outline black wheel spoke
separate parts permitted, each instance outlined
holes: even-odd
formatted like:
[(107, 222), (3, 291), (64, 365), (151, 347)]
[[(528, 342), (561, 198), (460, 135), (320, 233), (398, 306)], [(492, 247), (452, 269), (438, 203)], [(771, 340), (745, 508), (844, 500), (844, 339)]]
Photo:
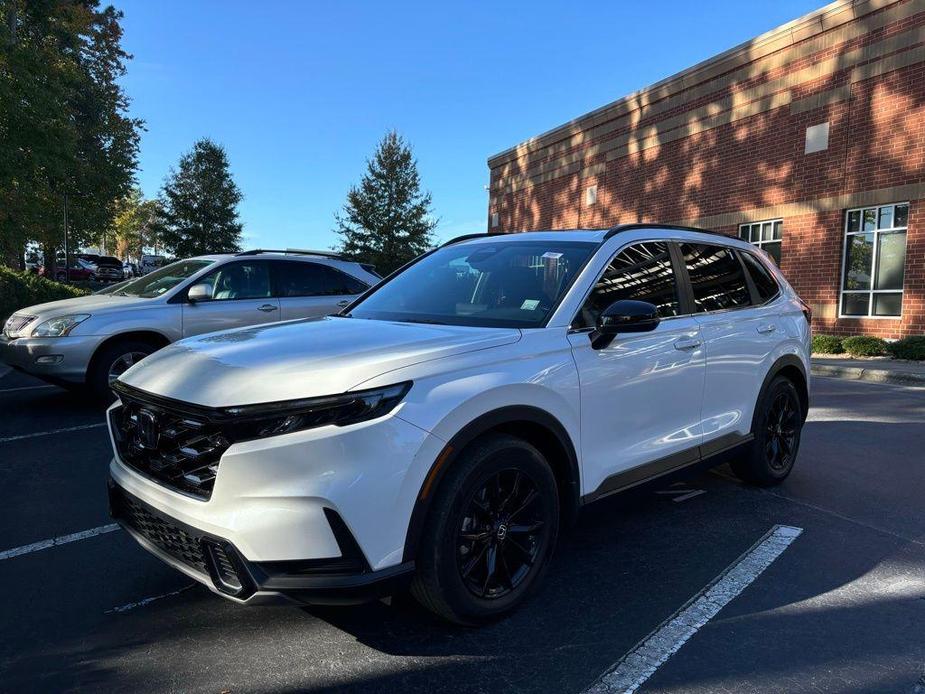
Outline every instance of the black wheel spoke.
[(469, 498), (457, 535), (457, 560), (460, 576), (468, 589), (480, 599), (494, 600), (516, 590), (530, 573), (538, 558), (548, 535), (546, 528), (548, 521), (544, 505), (539, 503), (540, 494), (534, 481), (522, 469), (510, 468), (491, 474)]

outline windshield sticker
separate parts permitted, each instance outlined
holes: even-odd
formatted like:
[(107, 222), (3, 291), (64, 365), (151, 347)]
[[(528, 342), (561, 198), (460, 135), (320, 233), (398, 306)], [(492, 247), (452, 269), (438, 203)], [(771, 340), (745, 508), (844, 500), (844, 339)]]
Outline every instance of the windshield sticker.
[(528, 299), (523, 302), (521, 306), (521, 310), (529, 310), (531, 311), (536, 309), (540, 303), (539, 300)]

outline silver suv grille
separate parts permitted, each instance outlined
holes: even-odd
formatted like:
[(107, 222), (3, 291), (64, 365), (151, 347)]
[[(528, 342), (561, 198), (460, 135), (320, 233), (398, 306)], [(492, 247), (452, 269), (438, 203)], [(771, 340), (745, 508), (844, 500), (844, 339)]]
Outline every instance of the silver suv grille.
[(35, 319), (35, 316), (15, 313), (8, 318), (4, 326), (4, 333), (8, 338), (12, 338), (18, 336), (18, 332), (24, 327)]

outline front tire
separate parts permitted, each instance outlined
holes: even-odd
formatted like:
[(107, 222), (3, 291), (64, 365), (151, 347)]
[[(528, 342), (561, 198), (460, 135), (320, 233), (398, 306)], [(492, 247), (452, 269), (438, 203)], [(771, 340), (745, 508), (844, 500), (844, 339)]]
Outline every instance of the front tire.
[(732, 470), (743, 481), (760, 486), (772, 486), (780, 483), (790, 474), (798, 454), (804, 417), (801, 400), (793, 382), (786, 377), (778, 376), (771, 383), (759, 401), (753, 429), (754, 439), (745, 457), (730, 464)]
[(543, 578), (557, 541), (559, 521), (559, 501), (556, 480), (546, 458), (528, 442), (512, 436), (497, 433), (471, 444), (455, 462), (437, 491), (421, 542), (412, 593), (422, 605), (446, 620), (461, 625), (474, 626), (494, 620), (518, 607)]
[(120, 340), (104, 347), (95, 355), (87, 375), (87, 385), (95, 396), (102, 401), (111, 402), (114, 397), (110, 386), (118, 376), (137, 362), (154, 352), (157, 348), (150, 343), (138, 340)]

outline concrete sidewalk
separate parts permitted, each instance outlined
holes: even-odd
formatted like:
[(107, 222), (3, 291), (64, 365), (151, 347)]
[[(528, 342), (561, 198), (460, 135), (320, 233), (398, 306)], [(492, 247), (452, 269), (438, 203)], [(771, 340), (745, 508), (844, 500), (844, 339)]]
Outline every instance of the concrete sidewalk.
[(925, 387), (925, 362), (918, 362), (875, 358), (867, 359), (814, 357), (812, 359), (812, 375), (884, 383)]

